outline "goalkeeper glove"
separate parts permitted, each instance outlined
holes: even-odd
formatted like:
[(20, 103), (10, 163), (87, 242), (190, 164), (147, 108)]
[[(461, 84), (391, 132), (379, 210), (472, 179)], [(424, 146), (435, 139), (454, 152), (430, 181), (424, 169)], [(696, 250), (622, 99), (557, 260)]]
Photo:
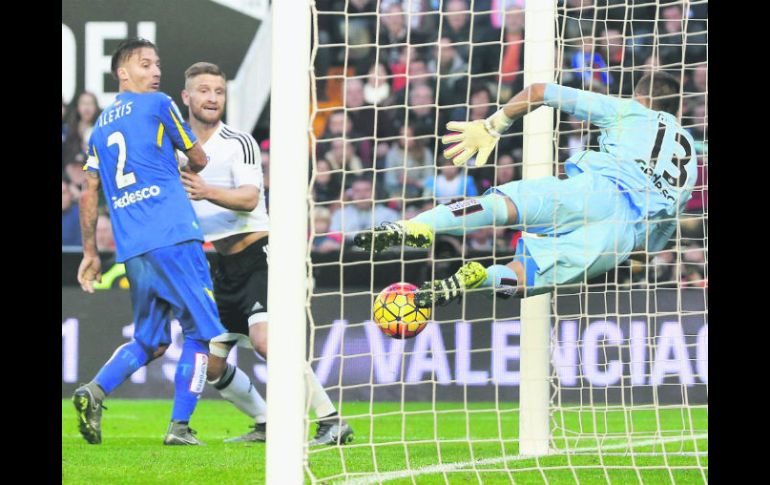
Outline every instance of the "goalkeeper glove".
[(469, 122), (448, 122), (446, 127), (451, 133), (443, 136), (441, 141), (444, 145), (455, 143), (444, 151), (444, 156), (453, 161), (454, 165), (459, 166), (463, 165), (478, 152), (475, 163), (476, 167), (484, 165), (500, 137), (512, 124), (513, 120), (507, 117), (501, 109), (486, 119)]

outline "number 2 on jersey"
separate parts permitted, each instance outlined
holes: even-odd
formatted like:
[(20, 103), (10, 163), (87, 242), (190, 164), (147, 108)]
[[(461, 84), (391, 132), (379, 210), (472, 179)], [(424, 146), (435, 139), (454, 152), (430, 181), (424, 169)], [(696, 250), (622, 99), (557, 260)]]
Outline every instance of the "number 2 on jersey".
[(124, 173), (127, 155), (125, 139), (122, 133), (116, 131), (109, 135), (107, 141), (108, 146), (118, 144), (118, 157), (116, 179), (116, 183), (118, 190), (133, 184), (136, 183), (136, 178), (133, 172)]

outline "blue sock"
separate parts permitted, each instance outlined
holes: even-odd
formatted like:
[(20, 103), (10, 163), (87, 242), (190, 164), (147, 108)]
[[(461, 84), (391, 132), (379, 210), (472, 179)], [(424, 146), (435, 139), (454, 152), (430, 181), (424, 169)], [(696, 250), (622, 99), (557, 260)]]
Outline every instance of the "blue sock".
[(507, 207), (504, 196), (495, 193), (477, 198), (471, 198), (458, 202), (446, 205), (440, 205), (418, 215), (413, 220), (429, 224), (435, 233), (443, 233), (461, 236), (467, 230), (496, 224), (501, 226), (506, 224), (508, 216)]
[(185, 338), (180, 359), (177, 365), (175, 376), (175, 393), (172, 414), (172, 421), (189, 421), (204, 387), (206, 380), (206, 370), (208, 359), (208, 344), (202, 341)]
[(517, 276), (514, 270), (507, 266), (501, 265), (493, 265), (486, 268), (487, 276), (486, 280), (479, 287), (491, 287), (496, 289), (505, 286), (517, 287)]
[(151, 354), (140, 344), (135, 340), (117, 348), (108, 362), (105, 363), (93, 380), (104, 390), (104, 394), (109, 394), (122, 383), (132, 374), (148, 362)]

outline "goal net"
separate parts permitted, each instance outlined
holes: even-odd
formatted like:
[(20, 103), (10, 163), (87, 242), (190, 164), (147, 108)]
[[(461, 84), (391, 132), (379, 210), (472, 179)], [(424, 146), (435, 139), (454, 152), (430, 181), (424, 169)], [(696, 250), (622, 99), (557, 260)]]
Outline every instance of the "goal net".
[[(463, 236), (439, 235), (429, 250), (397, 246), (378, 254), (354, 248), (353, 236), (380, 223), (410, 218), (428, 208), (484, 193), (488, 188), (531, 176), (540, 162), (549, 175), (565, 177), (565, 160), (583, 150), (600, 150), (599, 128), (555, 109), (545, 131), (515, 122), (483, 167), (457, 168), (442, 155), (446, 122), (485, 119), (534, 79), (525, 70), (527, 56), (540, 56), (527, 35), (528, 19), (543, 0), (316, 0), (312, 5), (310, 234), (308, 360), (339, 412), (355, 430), (355, 441), (345, 446), (307, 449), (305, 475), (313, 483), (702, 483), (708, 478), (707, 171), (708, 166), (707, 103), (707, 1), (552, 0), (550, 25), (554, 38), (552, 82), (614, 96), (631, 98), (635, 83), (650, 70), (662, 70), (679, 78), (681, 124), (694, 138), (699, 180), (666, 248), (625, 262), (600, 277), (554, 290), (545, 305), (548, 362), (542, 381), (549, 389), (542, 411), (547, 418), (547, 447), (536, 454), (522, 447), (524, 384), (537, 379), (520, 368), (525, 350), (521, 337), (528, 324), (521, 299), (491, 297), (487, 291), (471, 291), (458, 303), (433, 309), (431, 322), (413, 339), (387, 337), (372, 320), (372, 301), (383, 288), (397, 282), (420, 283), (449, 276), (462, 264), (473, 259), (485, 265), (510, 263), (518, 240), (529, 235), (498, 225), (467, 231)], [(544, 140), (552, 159), (534, 160), (528, 154), (530, 140)], [(307, 431), (313, 433), (315, 416), (308, 407)]]

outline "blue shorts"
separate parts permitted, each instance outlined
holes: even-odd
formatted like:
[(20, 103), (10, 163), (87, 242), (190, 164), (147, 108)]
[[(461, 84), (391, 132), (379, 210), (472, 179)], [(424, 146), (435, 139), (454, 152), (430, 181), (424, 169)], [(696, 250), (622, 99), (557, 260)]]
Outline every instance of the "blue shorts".
[(134, 338), (143, 345), (151, 349), (156, 349), (160, 344), (170, 344), (170, 320), (175, 317), (179, 319), (185, 338), (207, 341), (226, 331), (221, 323), (212, 291), (213, 287), (206, 258), (200, 242), (193, 240), (170, 246), (159, 248), (129, 259), (125, 263), (127, 276), (129, 280), (135, 327)]
[(527, 296), (552, 291), (552, 286), (579, 283), (609, 271), (628, 258), (635, 245), (636, 229), (642, 220), (628, 199), (610, 178), (590, 172), (584, 172), (564, 180), (551, 177), (511, 182), (488, 190), (509, 197), (517, 208), (518, 218), (514, 227), (528, 233), (517, 248), (517, 258), (532, 257), (537, 267), (533, 278), (527, 277)]

